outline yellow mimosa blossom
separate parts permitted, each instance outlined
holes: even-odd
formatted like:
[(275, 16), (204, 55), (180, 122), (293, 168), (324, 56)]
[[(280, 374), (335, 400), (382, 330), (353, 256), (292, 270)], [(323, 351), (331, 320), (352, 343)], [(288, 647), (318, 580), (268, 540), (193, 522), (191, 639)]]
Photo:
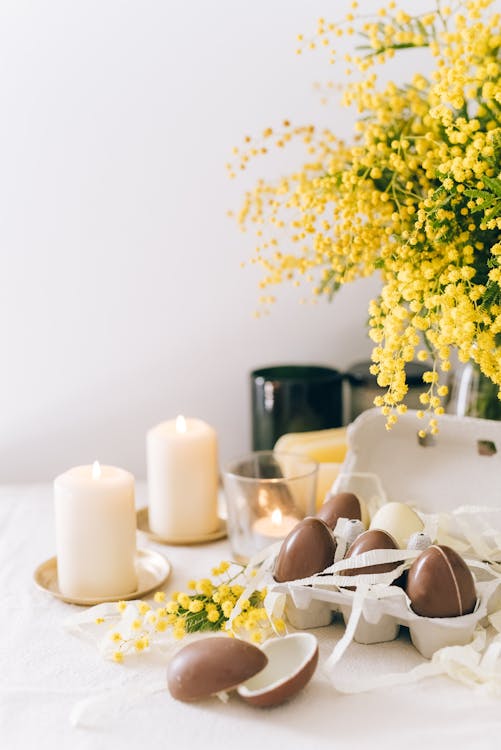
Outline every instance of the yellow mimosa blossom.
[(177, 601), (180, 606), (184, 609), (188, 609), (190, 604), (190, 599), (188, 595), (184, 593), (180, 593), (177, 597)]
[(107, 636), (111, 643), (119, 645), (118, 650), (108, 652), (111, 659), (121, 663), (127, 655), (132, 653), (139, 654), (164, 642), (166, 638), (182, 639), (188, 634), (200, 631), (221, 631), (230, 637), (244, 638), (258, 643), (274, 635), (282, 635), (285, 631), (285, 624), (279, 619), (271, 623), (264, 608), (266, 589), (254, 590), (246, 600), (242, 598), (251, 578), (251, 574), (244, 574), (244, 566), (224, 561), (215, 568), (218, 576), (225, 576), (224, 582), (218, 583), (208, 578), (192, 581), (188, 587), (193, 593), (175, 592), (168, 601), (164, 592), (157, 592), (153, 600), (162, 606), (152, 607), (145, 602), (132, 602), (130, 606), (136, 608), (138, 615), (131, 620), (126, 606), (120, 610), (120, 631), (111, 629)]
[[(374, 344), (371, 370), (386, 393), (376, 400), (391, 429), (407, 391), (405, 364), (413, 359), (431, 362), (424, 379), (423, 403), (428, 420), (425, 431), (436, 432), (435, 415), (442, 413), (451, 353), (455, 349), (461, 362), (473, 360), (487, 377), (501, 388), (501, 57), (501, 14), (493, 11), (493, 0), (460, 0), (450, 9), (438, 0), (436, 9), (414, 17), (390, 3), (371, 19), (350, 14), (350, 22), (362, 35), (367, 55), (349, 55), (350, 79), (343, 91), (343, 103), (359, 114), (352, 143), (341, 142), (331, 129), (304, 125), (266, 129), (266, 138), (278, 137), (281, 147), (297, 139), (304, 143), (308, 159), (295, 171), (271, 183), (261, 179), (247, 193), (237, 218), (242, 228), (256, 225), (256, 252), (251, 262), (263, 268), (262, 290), (281, 283), (313, 279), (313, 294), (331, 297), (341, 285), (378, 273), (382, 280), (382, 292), (369, 306), (369, 334)], [(398, 53), (405, 56), (408, 47), (421, 47), (430, 55), (430, 75), (415, 73), (406, 84), (380, 83), (375, 69)], [(260, 139), (247, 138), (230, 170), (247, 169), (250, 159), (260, 156)], [(350, 31), (341, 24), (324, 22), (317, 27), (317, 39), (332, 38)], [(267, 293), (262, 300), (265, 307), (274, 301)], [(301, 38), (300, 51), (312, 45)], [(287, 236), (281, 247), (280, 235)]]

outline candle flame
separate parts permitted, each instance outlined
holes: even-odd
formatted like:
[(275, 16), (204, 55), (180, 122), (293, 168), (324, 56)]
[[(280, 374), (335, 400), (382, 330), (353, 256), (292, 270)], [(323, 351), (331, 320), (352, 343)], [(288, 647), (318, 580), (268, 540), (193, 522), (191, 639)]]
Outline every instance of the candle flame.
[(92, 466), (92, 479), (96, 480), (100, 478), (101, 476), (101, 467), (98, 460), (94, 461), (94, 462)]
[(186, 433), (187, 431), (187, 427), (185, 417), (182, 415), (178, 415), (176, 419), (176, 432), (181, 433)]
[(276, 526), (280, 526), (282, 523), (283, 518), (282, 511), (278, 508), (277, 508), (272, 512), (271, 517), (271, 519), (272, 523)]

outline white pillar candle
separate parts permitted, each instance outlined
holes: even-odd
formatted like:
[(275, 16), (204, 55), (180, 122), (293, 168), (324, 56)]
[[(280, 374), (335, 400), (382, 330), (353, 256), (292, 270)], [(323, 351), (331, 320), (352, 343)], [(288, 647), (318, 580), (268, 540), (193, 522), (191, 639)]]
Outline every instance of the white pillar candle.
[(132, 593), (137, 587), (137, 576), (135, 566), (136, 542), (136, 519), (134, 499), (134, 477), (128, 471), (112, 466), (100, 466), (97, 462), (92, 466), (78, 466), (55, 478), (54, 485), (58, 581), (60, 590), (65, 596), (78, 599), (122, 596)]
[(217, 530), (219, 523), (217, 508), (218, 479), (217, 439), (214, 429), (201, 420), (179, 416), (176, 420), (166, 421), (149, 430), (147, 437), (147, 462), (149, 505), (149, 525), (152, 532), (167, 540), (191, 537), (201, 537)]

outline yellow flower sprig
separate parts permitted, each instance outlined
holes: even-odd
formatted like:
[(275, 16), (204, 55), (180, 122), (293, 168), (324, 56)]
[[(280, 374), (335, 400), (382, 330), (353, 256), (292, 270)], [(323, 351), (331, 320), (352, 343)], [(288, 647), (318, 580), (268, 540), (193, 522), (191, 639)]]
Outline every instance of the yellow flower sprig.
[[(221, 631), (229, 636), (243, 638), (257, 644), (276, 634), (285, 634), (286, 628), (283, 619), (277, 618), (271, 622), (264, 606), (264, 600), (267, 593), (266, 588), (254, 591), (248, 600), (239, 601), (248, 583), (244, 566), (224, 561), (212, 570), (212, 577), (189, 581), (187, 586), (188, 592), (173, 592), (169, 599), (163, 591), (155, 593), (153, 606), (144, 601), (130, 602), (121, 601), (117, 603), (117, 613), (121, 619), (109, 632), (108, 639), (113, 644), (112, 659), (119, 664), (127, 654), (147, 651), (158, 642), (170, 637), (178, 640), (191, 633), (206, 631)], [(236, 603), (239, 602), (239, 611), (229, 624)], [(98, 617), (96, 624), (106, 623), (106, 618)]]
[[(430, 362), (424, 377), (421, 417), (429, 419), (423, 432), (437, 432), (437, 417), (443, 413), (453, 349), (461, 361), (475, 360), (484, 374), (501, 387), (501, 14), (489, 10), (493, 0), (463, 0), (450, 7), (439, 1), (433, 11), (412, 16), (390, 2), (371, 17), (358, 15), (356, 1), (342, 22), (319, 21), (313, 38), (299, 37), (299, 50), (326, 47), (332, 62), (336, 62), (335, 40), (342, 35), (357, 35), (361, 43), (354, 54), (346, 56), (348, 83), (344, 88), (343, 103), (359, 112), (352, 144), (341, 142), (330, 129), (317, 130), (313, 125), (296, 126), (286, 121), (276, 130), (268, 126), (257, 140), (247, 136), (243, 146), (234, 150), (235, 164), (228, 165), (232, 175), (248, 166), (252, 158), (266, 153), (270, 144), (281, 148), (297, 137), (304, 141), (308, 159), (294, 172), (272, 183), (261, 179), (246, 195), (237, 219), (243, 229), (255, 224), (257, 243), (252, 261), (265, 269), (261, 283), (263, 311), (276, 299), (268, 289), (285, 281), (314, 283), (314, 294), (332, 296), (340, 286), (378, 272), (384, 284), (380, 296), (370, 304), (369, 334), (374, 343), (372, 372), (386, 392), (376, 399), (391, 428), (403, 410), (407, 387), (404, 365), (415, 358)], [(376, 66), (414, 46), (427, 50), (433, 68), (429, 77), (415, 73), (406, 84), (378, 83)]]

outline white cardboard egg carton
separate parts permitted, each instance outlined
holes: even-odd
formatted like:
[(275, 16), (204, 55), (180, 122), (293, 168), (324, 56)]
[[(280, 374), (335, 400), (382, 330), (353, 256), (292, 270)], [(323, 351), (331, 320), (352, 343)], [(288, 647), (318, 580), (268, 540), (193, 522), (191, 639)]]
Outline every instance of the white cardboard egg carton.
[[(340, 476), (333, 487), (334, 491), (352, 491), (368, 504), (371, 514), (383, 503), (389, 501), (405, 502), (421, 512), (429, 532), (442, 516), (446, 519), (448, 536), (438, 540), (456, 547), (467, 559), (472, 538), (476, 553), (499, 548), (501, 535), (501, 422), (457, 417), (445, 415), (439, 418), (439, 434), (430, 442), (423, 444), (417, 434), (421, 424), (414, 411), (403, 415), (390, 432), (385, 429), (385, 418), (375, 409), (363, 413), (348, 429), (348, 453)], [(337, 565), (337, 577), (319, 578), (273, 585), (272, 592), (286, 594), (285, 614), (293, 627), (305, 629), (329, 625), (336, 615), (342, 616), (347, 626), (352, 615), (355, 619), (351, 624), (354, 640), (361, 643), (385, 642), (397, 638), (401, 626), (408, 626), (412, 641), (420, 653), (427, 658), (444, 646), (463, 645), (469, 642), (477, 625), (486, 623), (488, 615), (501, 606), (501, 577), (493, 566), (478, 561), (480, 553), (470, 561), (476, 580), (478, 599), (474, 613), (452, 618), (426, 618), (414, 614), (404, 590), (387, 582), (393, 575), (352, 577), (349, 581), (369, 590), (358, 594), (334, 583), (342, 572)], [(463, 516), (453, 516), (460, 506), (472, 522), (483, 516), (483, 531), (470, 534)], [(396, 551), (377, 551), (381, 563), (394, 555)], [(404, 565), (410, 566), (412, 559), (408, 554), (402, 556)], [(348, 567), (354, 567), (356, 558), (351, 558)]]
[[(401, 626), (408, 626), (412, 643), (424, 657), (429, 658), (439, 649), (446, 646), (463, 645), (470, 642), (478, 624), (486, 624), (488, 614), (498, 609), (501, 602), (500, 597), (501, 579), (477, 583), (477, 606), (471, 614), (450, 618), (428, 618), (419, 616), (413, 612), (405, 592), (400, 587), (376, 584), (363, 598), (352, 638), (358, 643), (369, 644), (391, 641), (398, 637)], [(293, 582), (274, 586), (272, 591), (286, 593), (285, 615), (292, 626), (298, 629), (316, 628), (331, 624), (336, 616), (341, 616), (347, 626), (353, 611), (356, 593), (338, 588), (323, 588), (299, 586)]]

